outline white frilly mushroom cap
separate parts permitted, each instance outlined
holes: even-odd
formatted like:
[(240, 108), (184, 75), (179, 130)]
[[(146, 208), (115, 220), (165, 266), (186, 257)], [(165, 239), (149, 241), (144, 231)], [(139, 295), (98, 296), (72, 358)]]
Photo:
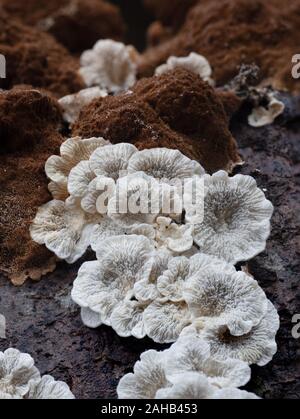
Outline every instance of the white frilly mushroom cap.
[[(98, 245), (96, 252), (98, 260), (93, 262), (87, 262), (83, 264), (73, 285), (72, 294), (72, 299), (83, 308), (92, 310), (93, 314), (89, 311), (85, 311), (81, 314), (83, 320), (87, 319), (86, 323), (101, 322), (108, 325), (113, 325), (121, 335), (128, 336), (133, 333), (137, 336), (144, 337), (143, 327), (140, 323), (141, 319), (141, 309), (142, 305), (136, 304), (130, 301), (134, 295), (134, 284), (139, 280), (145, 264), (150, 259), (154, 249), (149, 240), (142, 236), (130, 235), (132, 236), (119, 236), (108, 238)], [(98, 313), (100, 317), (95, 319), (94, 313)], [(130, 304), (122, 304), (122, 303), (130, 302)]]
[(101, 137), (97, 138), (83, 139), (79, 137), (75, 137), (67, 140), (61, 145), (60, 152), (60, 156), (51, 156), (47, 161), (45, 165), (45, 171), (47, 176), (51, 181), (49, 185), (49, 189), (52, 194), (54, 199), (65, 200), (68, 196), (67, 185), (70, 172), (77, 164), (84, 160), (88, 160), (95, 149), (110, 144)]
[(230, 358), (234, 359), (238, 359), (249, 364), (256, 364), (260, 366), (264, 366), (270, 362), (277, 350), (277, 347), (275, 338), (280, 325), (278, 313), (272, 303), (268, 300), (268, 310), (261, 322), (248, 333), (243, 336), (232, 336), (227, 327), (220, 322), (216, 321), (214, 325), (209, 325), (205, 328), (202, 322), (197, 322), (183, 330), (181, 336), (190, 335), (195, 335), (209, 344), (212, 356), (225, 361)]
[(29, 354), (21, 353), (18, 349), (10, 348), (5, 351), (0, 353), (0, 399), (75, 399), (74, 395), (71, 392), (67, 384), (59, 381), (55, 381), (53, 377), (46, 375), (42, 377), (41, 376), (38, 370), (34, 365), (34, 360)]
[(269, 101), (266, 107), (262, 106), (259, 106), (253, 109), (251, 113), (248, 118), (248, 122), (250, 126), (257, 128), (272, 124), (278, 116), (279, 116), (284, 112), (285, 108), (284, 103), (279, 100), (275, 97), (274, 93), (270, 93), (268, 96)]
[(193, 317), (206, 323), (214, 322), (216, 320), (227, 326), (231, 334), (235, 336), (241, 336), (250, 332), (253, 327), (258, 325), (266, 313), (268, 306), (268, 301), (264, 292), (259, 286), (257, 282), (248, 275), (242, 272), (236, 272), (232, 274), (226, 274), (221, 271), (217, 272), (207, 272), (199, 271), (190, 276), (183, 289), (183, 296), (188, 305)]
[(39, 208), (35, 218), (30, 227), (31, 238), (39, 244), (43, 244), (59, 258), (67, 260), (68, 263), (73, 263), (81, 257), (86, 251), (90, 243), (90, 234), (94, 226), (98, 221), (100, 216), (91, 216), (83, 211), (76, 200), (68, 199), (66, 202), (55, 200), (49, 202)]
[(125, 175), (128, 166), (128, 162), (131, 156), (135, 154), (138, 151), (134, 145), (126, 143), (120, 143), (113, 145), (108, 145), (95, 150), (90, 158), (90, 166), (92, 171), (98, 176), (102, 176), (111, 178), (117, 181), (120, 177)]
[(5, 351), (0, 353), (0, 399), (9, 398), (23, 398), (28, 392), (30, 388), (30, 380), (40, 380), (40, 374), (38, 370), (34, 365), (34, 361), (30, 355), (19, 352), (17, 349), (10, 348)]
[(80, 61), (81, 66), (79, 72), (88, 87), (94, 86), (98, 86), (102, 89), (104, 89), (111, 93), (116, 93), (127, 90), (135, 84), (136, 80), (137, 67), (136, 60), (137, 53), (132, 46), (127, 46), (122, 43), (111, 40), (100, 40), (94, 45), (93, 49), (85, 51), (82, 55)]
[(28, 395), (25, 397), (28, 399), (53, 399), (57, 400), (62, 399), (76, 399), (70, 390), (68, 385), (64, 382), (59, 381), (55, 381), (53, 377), (48, 375), (44, 375), (40, 380), (36, 381), (32, 381), (30, 384), (30, 389)]
[(4, 315), (0, 314), (0, 339), (5, 339), (6, 337), (6, 320)]
[(193, 235), (193, 225), (179, 225), (174, 222), (171, 218), (165, 217), (158, 217), (155, 224), (156, 240), (156, 244), (158, 248), (162, 247), (170, 251), (175, 255), (182, 254), (191, 250), (193, 246), (194, 242)]
[(165, 369), (168, 380), (172, 382), (177, 376), (191, 372), (195, 372), (204, 376), (208, 379), (209, 384), (216, 386), (217, 388), (232, 387), (240, 387), (244, 386), (250, 381), (251, 375), (251, 370), (248, 364), (242, 361), (233, 359), (228, 359), (224, 361), (211, 357), (209, 344), (194, 336), (182, 336), (176, 343), (171, 346), (167, 353), (165, 365)]
[(156, 399), (171, 399), (194, 400), (207, 399), (260, 399), (254, 394), (234, 388), (218, 389), (214, 386), (210, 385), (208, 379), (203, 375), (191, 372), (180, 375), (173, 379), (173, 385), (170, 387), (160, 389), (156, 394)]
[(225, 171), (220, 171), (212, 176), (204, 175), (205, 192), (204, 203), (204, 218), (202, 223), (194, 225), (194, 240), (199, 247), (201, 252), (216, 256), (224, 259), (233, 264), (251, 259), (263, 251), (266, 246), (266, 241), (270, 234), (270, 222), (273, 212), (273, 205), (266, 198), (263, 192), (257, 186), (255, 179), (249, 176), (237, 175), (233, 177), (229, 177)]
[(141, 356), (141, 360), (136, 363), (134, 367), (134, 373), (130, 373), (121, 378), (117, 388), (117, 391), (119, 399), (155, 399), (158, 390), (167, 386), (170, 385), (166, 379), (164, 367), (164, 353), (153, 350), (145, 351)]
[(183, 295), (183, 290), (189, 273), (190, 265), (189, 259), (185, 257), (176, 257), (169, 260), (168, 267), (157, 280), (157, 288), (160, 294), (164, 297), (168, 299), (173, 302), (179, 302), (184, 300)]
[(177, 57), (173, 56), (169, 57), (167, 63), (160, 66), (156, 68), (155, 75), (159, 76), (167, 72), (181, 67), (186, 69), (198, 75), (205, 81), (207, 81), (210, 85), (214, 85), (214, 82), (211, 77), (212, 75), (212, 70), (210, 65), (207, 59), (203, 56), (199, 54), (192, 52), (186, 57)]
[(97, 87), (90, 87), (82, 90), (77, 93), (69, 95), (63, 97), (58, 101), (61, 106), (63, 110), (63, 116), (66, 122), (73, 124), (78, 118), (82, 109), (94, 100), (93, 99), (106, 97), (109, 94), (104, 90)]
[(130, 159), (128, 165), (128, 173), (142, 172), (156, 179), (167, 183), (171, 183), (177, 180), (192, 178), (195, 175), (203, 175), (205, 172), (202, 166), (197, 162), (188, 158), (179, 151), (166, 148), (154, 148), (140, 151), (134, 154)]

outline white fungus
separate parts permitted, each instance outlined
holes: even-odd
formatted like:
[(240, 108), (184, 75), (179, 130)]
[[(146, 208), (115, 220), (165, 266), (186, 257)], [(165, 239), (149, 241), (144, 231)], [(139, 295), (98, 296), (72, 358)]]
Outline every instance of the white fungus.
[(273, 207), (270, 201), (267, 200), (263, 192), (258, 188), (255, 179), (249, 176), (237, 175), (233, 177), (229, 177), (227, 173), (223, 171), (219, 171), (213, 175), (204, 175), (205, 192), (204, 201), (204, 218), (202, 222), (194, 226), (194, 240), (199, 247), (201, 252), (214, 255), (227, 261), (234, 264), (251, 259), (264, 250), (266, 246), (266, 241), (270, 233), (270, 220), (273, 213)]
[(168, 264), (168, 269), (164, 271), (162, 275), (158, 277), (157, 282), (157, 288), (161, 295), (166, 298), (173, 302), (178, 302), (183, 301), (183, 288), (185, 284), (187, 276), (188, 276), (190, 267), (189, 259), (185, 257), (175, 257), (170, 260)]
[(39, 371), (34, 365), (34, 359), (28, 354), (22, 353), (16, 349), (10, 348), (5, 351), (0, 353), (0, 399), (74, 399), (74, 397), (66, 383), (60, 382), (56, 382), (51, 376), (45, 376), (41, 377)]
[(151, 149), (143, 150), (134, 154), (130, 159), (128, 165), (128, 173), (143, 172), (149, 176), (167, 183), (171, 183), (177, 180), (190, 178), (195, 175), (203, 175), (205, 172), (202, 166), (197, 162), (188, 158), (178, 150), (173, 150), (165, 148), (155, 148)]
[(73, 124), (78, 118), (82, 109), (90, 103), (97, 98), (102, 98), (107, 96), (106, 90), (101, 89), (98, 87), (90, 87), (92, 88), (83, 89), (77, 93), (65, 96), (60, 99), (59, 102), (63, 110), (63, 117), (69, 124)]
[(182, 254), (192, 249), (194, 243), (193, 234), (193, 225), (179, 225), (174, 222), (171, 218), (163, 217), (158, 217), (155, 224), (156, 238), (157, 248), (161, 247), (165, 248), (169, 250), (175, 254)]
[(268, 103), (265, 108), (265, 106), (259, 106), (253, 109), (251, 114), (249, 115), (248, 120), (249, 125), (257, 128), (272, 124), (278, 116), (279, 116), (284, 112), (285, 108), (284, 103), (279, 100), (275, 97), (274, 93), (270, 93), (268, 96)]
[(127, 46), (119, 42), (116, 42), (112, 40), (100, 40), (94, 45), (93, 49), (85, 51), (82, 55), (80, 61), (81, 66), (79, 72), (87, 86), (98, 86), (102, 89), (104, 89), (111, 93), (117, 93), (127, 90), (135, 84), (137, 69), (136, 58), (138, 54), (132, 46)]
[(212, 75), (212, 70), (210, 65), (207, 59), (203, 56), (199, 54), (192, 52), (186, 57), (177, 57), (173, 56), (169, 57), (167, 63), (160, 66), (156, 69), (155, 74), (158, 76), (163, 74), (167, 72), (181, 67), (191, 71), (196, 74), (211, 85), (214, 85), (214, 82), (211, 77)]

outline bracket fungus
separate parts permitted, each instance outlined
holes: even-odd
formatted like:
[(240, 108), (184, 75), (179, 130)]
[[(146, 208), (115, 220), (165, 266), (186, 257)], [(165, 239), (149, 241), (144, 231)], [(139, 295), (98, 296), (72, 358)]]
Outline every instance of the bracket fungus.
[(248, 122), (250, 126), (257, 127), (261, 127), (272, 124), (277, 117), (281, 115), (285, 111), (285, 107), (284, 103), (276, 98), (274, 93), (268, 93), (267, 96), (268, 102), (266, 106), (258, 106), (254, 108), (248, 118)]
[(227, 261), (234, 264), (251, 259), (263, 251), (266, 246), (266, 241), (270, 234), (271, 227), (270, 222), (273, 212), (273, 205), (266, 198), (262, 190), (258, 188), (255, 179), (249, 176), (237, 175), (233, 177), (229, 177), (223, 170), (211, 175), (204, 175), (204, 183), (205, 187), (204, 198), (204, 217), (203, 222), (194, 226), (194, 240), (199, 247), (201, 252), (214, 255)]
[(162, 64), (162, 65), (156, 68), (155, 73), (156, 75), (160, 75), (173, 70), (178, 67), (182, 67), (186, 69), (191, 71), (196, 74), (211, 85), (214, 85), (214, 82), (211, 77), (212, 75), (212, 70), (210, 65), (207, 59), (203, 56), (199, 54), (192, 52), (186, 57), (178, 57), (172, 56), (167, 60), (166, 64)]
[(83, 52), (80, 61), (81, 65), (79, 73), (88, 87), (97, 86), (111, 93), (118, 93), (121, 91), (125, 91), (132, 87), (136, 81), (137, 65), (135, 62), (138, 54), (134, 47), (130, 46), (126, 46), (122, 43), (113, 41), (114, 40), (100, 40), (94, 45), (93, 49)]
[(100, 89), (98, 86), (87, 88), (82, 90), (77, 93), (69, 95), (63, 97), (58, 101), (63, 110), (63, 116), (66, 122), (73, 124), (78, 118), (83, 107), (91, 103), (94, 99), (106, 97), (108, 93), (104, 89)]
[(41, 377), (39, 371), (34, 365), (34, 361), (30, 355), (19, 351), (16, 349), (10, 348), (5, 351), (0, 353), (0, 399), (74, 399), (74, 396), (66, 383), (55, 381), (53, 377), (49, 376), (45, 376)]

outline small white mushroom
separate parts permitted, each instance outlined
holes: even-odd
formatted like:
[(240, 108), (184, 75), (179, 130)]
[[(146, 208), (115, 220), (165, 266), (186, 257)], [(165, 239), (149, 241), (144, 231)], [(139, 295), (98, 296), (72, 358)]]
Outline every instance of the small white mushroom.
[(60, 152), (60, 156), (51, 156), (47, 161), (45, 165), (45, 171), (48, 178), (52, 181), (49, 185), (49, 189), (55, 199), (59, 199), (63, 200), (67, 198), (68, 194), (67, 188), (68, 178), (71, 170), (79, 163), (84, 160), (88, 160), (95, 149), (110, 144), (102, 138), (81, 139), (80, 137), (75, 137), (67, 140), (61, 145)]
[(276, 334), (279, 328), (279, 317), (275, 308), (269, 300), (268, 305), (268, 310), (265, 316), (258, 325), (253, 328), (249, 333), (243, 336), (232, 336), (227, 327), (220, 322), (216, 321), (215, 325), (210, 325), (205, 329), (203, 323), (197, 324), (197, 322), (183, 330), (182, 335), (195, 335), (209, 344), (211, 349), (211, 355), (225, 361), (230, 358), (241, 360), (250, 364), (255, 364), (263, 366), (270, 362), (277, 350), (277, 346), (275, 340)]
[(165, 248), (169, 250), (175, 254), (183, 254), (191, 250), (193, 246), (194, 242), (193, 235), (193, 225), (179, 225), (174, 222), (171, 218), (163, 217), (158, 217), (156, 221), (156, 240), (158, 248), (161, 247)]
[(81, 319), (84, 325), (85, 325), (90, 328), (95, 329), (102, 325), (102, 318), (100, 314), (95, 312), (89, 308), (87, 307), (81, 307)]
[(70, 124), (73, 124), (78, 118), (82, 109), (87, 105), (97, 98), (102, 98), (107, 96), (106, 90), (101, 89), (98, 87), (90, 87), (92, 88), (83, 89), (77, 93), (65, 96), (60, 99), (59, 102), (64, 112), (63, 115), (64, 119)]
[(173, 56), (169, 57), (167, 63), (160, 66), (156, 69), (155, 74), (158, 76), (163, 74), (169, 71), (171, 71), (177, 68), (184, 68), (198, 75), (205, 81), (207, 81), (210, 85), (214, 85), (214, 82), (211, 77), (212, 75), (212, 70), (210, 65), (207, 59), (203, 56), (199, 54), (192, 52), (186, 57), (177, 57)]
[(134, 301), (123, 301), (116, 307), (112, 313), (111, 318), (111, 323), (112, 327), (120, 337), (127, 337), (132, 336), (138, 339), (143, 339), (146, 335), (143, 318), (143, 313), (147, 305), (141, 303), (137, 301), (133, 300)]
[(28, 392), (30, 388), (30, 380), (40, 380), (40, 374), (38, 370), (34, 365), (34, 361), (30, 355), (19, 352), (17, 349), (10, 348), (5, 351), (0, 353), (0, 399), (9, 398), (23, 398)]
[(188, 158), (178, 150), (173, 150), (165, 148), (155, 148), (151, 149), (143, 150), (134, 154), (130, 159), (128, 165), (128, 173), (143, 172), (152, 177), (163, 182), (172, 184), (172, 182), (193, 177), (195, 175), (203, 175), (205, 172), (201, 165), (197, 162)]
[(231, 334), (235, 336), (241, 336), (250, 332), (253, 327), (258, 325), (266, 313), (268, 306), (268, 301), (264, 292), (259, 286), (257, 282), (248, 275), (242, 272), (236, 272), (232, 274), (228, 274), (220, 272), (201, 271), (190, 276), (183, 288), (183, 296), (194, 318), (207, 323), (213, 322), (217, 320), (222, 324), (227, 326)]
[(164, 271), (162, 275), (157, 279), (157, 288), (161, 295), (166, 298), (173, 302), (178, 302), (183, 301), (183, 288), (186, 282), (189, 273), (190, 265), (189, 260), (185, 257), (177, 257), (171, 259), (168, 264), (168, 269)]
[(284, 112), (285, 108), (284, 103), (279, 100), (275, 97), (274, 93), (270, 93), (268, 96), (268, 103), (266, 107), (262, 106), (259, 106), (253, 109), (251, 114), (249, 115), (248, 120), (249, 125), (257, 128), (272, 124), (278, 116), (279, 116)]
[(204, 175), (205, 192), (204, 201), (204, 218), (201, 223), (194, 225), (194, 240), (199, 247), (201, 252), (216, 256), (234, 264), (241, 261), (245, 261), (254, 257), (265, 249), (266, 245), (266, 241), (270, 233), (270, 222), (273, 212), (273, 207), (270, 201), (267, 200), (264, 194), (257, 186), (255, 179), (249, 176), (237, 175), (231, 178), (225, 171), (220, 171), (212, 176)]
[(251, 377), (251, 370), (247, 363), (238, 360), (230, 359), (224, 361), (211, 357), (210, 350), (210, 346), (204, 341), (194, 336), (182, 336), (176, 343), (171, 346), (166, 357), (165, 369), (167, 378), (172, 382), (179, 375), (191, 372), (196, 372), (206, 377), (209, 383), (219, 388), (228, 387), (241, 387), (247, 384)]
[[(119, 304), (125, 301), (130, 301), (134, 295), (134, 284), (139, 280), (145, 264), (149, 260), (154, 249), (148, 239), (142, 236), (116, 236), (102, 241), (96, 249), (97, 261), (84, 263), (80, 269), (77, 277), (73, 284), (72, 295), (72, 299), (83, 308), (88, 308), (101, 315), (102, 322), (107, 325), (111, 325), (113, 312)], [(120, 320), (127, 321), (124, 317), (121, 319), (114, 316), (114, 323), (119, 331), (123, 326), (122, 333), (124, 333), (124, 324), (120, 325)], [(137, 324), (131, 324), (134, 329)], [(125, 309), (124, 316), (128, 315)]]
[(53, 377), (48, 375), (44, 375), (40, 380), (35, 381), (35, 380), (31, 381), (30, 385), (30, 389), (26, 399), (53, 399), (57, 400), (62, 399), (76, 399), (70, 390), (68, 385), (64, 382), (59, 381), (55, 381)]
[(185, 302), (174, 303), (169, 301), (159, 300), (158, 301), (151, 303), (144, 312), (144, 322), (147, 335), (153, 340), (158, 343), (171, 343), (176, 341), (185, 327), (191, 324), (192, 320), (190, 310)]
[(118, 398), (121, 399), (155, 399), (158, 390), (171, 384), (166, 379), (164, 368), (164, 353), (151, 350), (144, 352), (141, 356), (141, 360), (136, 363), (134, 367), (134, 373), (130, 373), (121, 378), (117, 388)]
[(111, 93), (117, 93), (128, 90), (136, 81), (137, 66), (136, 62), (136, 58), (138, 54), (132, 46), (127, 46), (122, 43), (111, 40), (100, 40), (94, 45), (93, 49), (85, 51), (82, 55), (80, 61), (81, 66), (79, 72), (87, 86), (98, 86), (102, 89), (104, 89)]
[(90, 234), (94, 225), (99, 221), (100, 216), (91, 216), (83, 211), (77, 201), (69, 199), (65, 202), (56, 200), (51, 201), (40, 207), (33, 222), (30, 227), (31, 238), (39, 244), (43, 244), (59, 258), (64, 259), (69, 263), (73, 263), (81, 257), (86, 251), (90, 243)]
[(95, 173), (91, 170), (89, 161), (84, 160), (79, 163), (73, 168), (71, 170), (68, 177), (68, 190), (69, 194), (75, 197), (81, 198), (88, 193), (89, 185), (95, 177)]
[(109, 145), (100, 148), (94, 151), (90, 158), (90, 166), (91, 168), (97, 176), (102, 176), (111, 178), (117, 181), (120, 177), (125, 175), (130, 157), (136, 153), (137, 151), (136, 147), (131, 144), (123, 143), (113, 145)]

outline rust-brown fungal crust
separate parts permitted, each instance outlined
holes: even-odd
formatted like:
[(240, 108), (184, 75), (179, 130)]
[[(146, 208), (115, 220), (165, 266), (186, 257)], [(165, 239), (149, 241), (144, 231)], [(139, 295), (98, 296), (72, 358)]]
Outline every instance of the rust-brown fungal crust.
[[(131, 91), (122, 95), (95, 100), (83, 110), (73, 129), (73, 135), (85, 137), (103, 136), (107, 140), (113, 143), (129, 142), (141, 149), (157, 147), (165, 147), (179, 150), (187, 156), (200, 162), (207, 171), (212, 173), (220, 169), (230, 170), (240, 161), (235, 140), (230, 133), (228, 126), (228, 114), (232, 110), (231, 94), (218, 96), (218, 93), (198, 76), (184, 69), (177, 69), (161, 76), (140, 80)], [(223, 102), (230, 104), (223, 107)]]
[(85, 86), (77, 71), (79, 67), (78, 61), (69, 54), (65, 48), (58, 43), (51, 35), (22, 24), (19, 20), (13, 18), (5, 13), (0, 8), (0, 51), (6, 58), (7, 67), (6, 71), (7, 75), (7, 79), (0, 79), (0, 88), (9, 89), (16, 85), (23, 84), (32, 85), (39, 88), (43, 88), (48, 90), (58, 97), (64, 96), (70, 93), (76, 92)]
[[(158, 43), (157, 39), (163, 40), (160, 44), (147, 50), (143, 56), (139, 70), (141, 76), (148, 76), (152, 75), (156, 67), (165, 62), (169, 56), (186, 56), (191, 52), (196, 52), (205, 56), (213, 67), (213, 74), (219, 86), (228, 82), (236, 75), (241, 64), (257, 64), (261, 69), (265, 83), (272, 83), (275, 88), (292, 90), (293, 91), (300, 92), (300, 84), (291, 75), (291, 60), (293, 56), (297, 52), (300, 40), (299, 30), (300, 20), (300, 0), (285, 2), (282, 8), (282, 1), (276, 0), (221, 0), (217, 1), (205, 0), (197, 0), (185, 3), (189, 8), (188, 13), (182, 13), (183, 23), (179, 20), (170, 20), (169, 16), (176, 16), (170, 12), (170, 6), (173, 7), (173, 3), (168, 0), (145, 0), (147, 6), (150, 7), (163, 26), (157, 35), (157, 26), (150, 26), (149, 38), (152, 45)], [(165, 37), (168, 30), (174, 35)]]
[(26, 88), (18, 88), (5, 92), (0, 92), (0, 231), (0, 271), (12, 279), (15, 284), (22, 284), (28, 276), (38, 280), (41, 275), (54, 269), (55, 263), (52, 254), (45, 248), (34, 243), (31, 239), (29, 233), (29, 226), (39, 206), (50, 200), (50, 195), (47, 189), (47, 181), (44, 170), (45, 161), (52, 154), (58, 152), (60, 144), (63, 140), (58, 130), (62, 120), (61, 112), (57, 102), (44, 93), (34, 89)]
[(123, 38), (125, 31), (125, 24), (117, 7), (104, 0), (17, 0), (0, 0), (0, 4), (7, 13), (22, 20), (22, 22), (28, 25), (37, 27), (50, 33), (62, 44), (73, 53), (79, 53), (92, 47), (97, 40), (108, 38), (119, 40)]

